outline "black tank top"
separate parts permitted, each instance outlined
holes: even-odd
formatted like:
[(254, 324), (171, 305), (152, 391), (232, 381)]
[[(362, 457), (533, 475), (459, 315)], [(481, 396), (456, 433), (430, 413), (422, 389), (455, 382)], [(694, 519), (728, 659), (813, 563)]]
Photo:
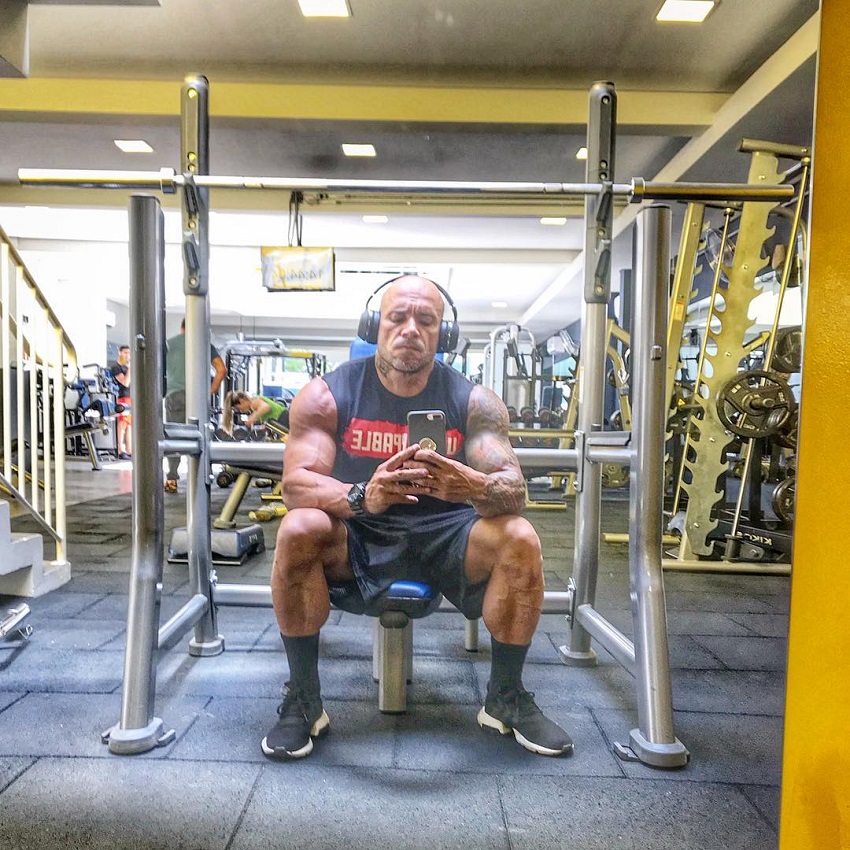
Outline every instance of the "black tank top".
[[(474, 385), (456, 370), (436, 360), (425, 389), (414, 397), (398, 397), (387, 390), (380, 381), (373, 356), (350, 361), (323, 377), (336, 403), (337, 410), (336, 457), (331, 476), (339, 480), (353, 483), (368, 480), (378, 465), (405, 447), (408, 441), (407, 412), (414, 410), (442, 410), (446, 413), (447, 455), (462, 463), (467, 463), (464, 447), (469, 397)], [(423, 496), (417, 506), (393, 506), (387, 513), (406, 513), (445, 511), (466, 506)]]

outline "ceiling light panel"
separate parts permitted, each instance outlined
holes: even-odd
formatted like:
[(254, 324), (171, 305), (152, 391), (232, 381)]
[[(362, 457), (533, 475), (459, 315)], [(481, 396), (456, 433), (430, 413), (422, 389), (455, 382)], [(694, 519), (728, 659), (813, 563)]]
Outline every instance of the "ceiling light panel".
[(154, 150), (150, 144), (143, 140), (139, 139), (115, 139), (114, 144), (122, 151), (126, 153), (152, 153)]
[(655, 19), (664, 22), (702, 23), (717, 4), (714, 0), (665, 0)]
[(577, 160), (586, 160), (588, 156), (588, 151), (586, 146), (582, 146), (576, 152), (575, 156)]
[(344, 156), (353, 157), (376, 157), (376, 148), (371, 144), (362, 144), (344, 143), (341, 145)]
[(565, 226), (567, 222), (567, 217), (543, 217), (539, 219), (540, 225), (557, 226)]
[(346, 18), (351, 16), (351, 11), (349, 6), (347, 0), (298, 0), (302, 15), (308, 17)]

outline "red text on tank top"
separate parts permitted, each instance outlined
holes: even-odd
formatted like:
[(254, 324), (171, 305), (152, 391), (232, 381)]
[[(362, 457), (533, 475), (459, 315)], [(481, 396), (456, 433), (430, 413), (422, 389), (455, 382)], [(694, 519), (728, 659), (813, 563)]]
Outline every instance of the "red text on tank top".
[[(374, 458), (388, 458), (405, 448), (408, 442), (408, 425), (385, 421), (354, 418), (349, 423), (342, 437), (342, 447), (349, 455)], [(463, 434), (457, 429), (448, 429), (446, 434), (447, 454), (451, 458), (460, 452), (463, 442)]]

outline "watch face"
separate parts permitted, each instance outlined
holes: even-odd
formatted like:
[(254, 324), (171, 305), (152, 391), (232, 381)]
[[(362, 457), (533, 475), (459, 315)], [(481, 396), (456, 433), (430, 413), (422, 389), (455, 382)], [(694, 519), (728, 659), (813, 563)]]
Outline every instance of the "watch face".
[(349, 506), (354, 513), (362, 513), (364, 509), (363, 505), (365, 497), (366, 487), (362, 482), (357, 484), (353, 485), (348, 494), (347, 499)]

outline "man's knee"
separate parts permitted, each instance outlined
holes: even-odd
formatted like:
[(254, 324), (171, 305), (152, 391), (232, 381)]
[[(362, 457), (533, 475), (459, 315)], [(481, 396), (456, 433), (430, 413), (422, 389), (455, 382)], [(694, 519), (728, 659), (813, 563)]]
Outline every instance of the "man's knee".
[(309, 508), (291, 509), (283, 518), (277, 532), (274, 568), (276, 572), (306, 567), (311, 568), (318, 564), (326, 564), (335, 558), (341, 542), (344, 546), (344, 537), (340, 537), (338, 522), (322, 510)]

